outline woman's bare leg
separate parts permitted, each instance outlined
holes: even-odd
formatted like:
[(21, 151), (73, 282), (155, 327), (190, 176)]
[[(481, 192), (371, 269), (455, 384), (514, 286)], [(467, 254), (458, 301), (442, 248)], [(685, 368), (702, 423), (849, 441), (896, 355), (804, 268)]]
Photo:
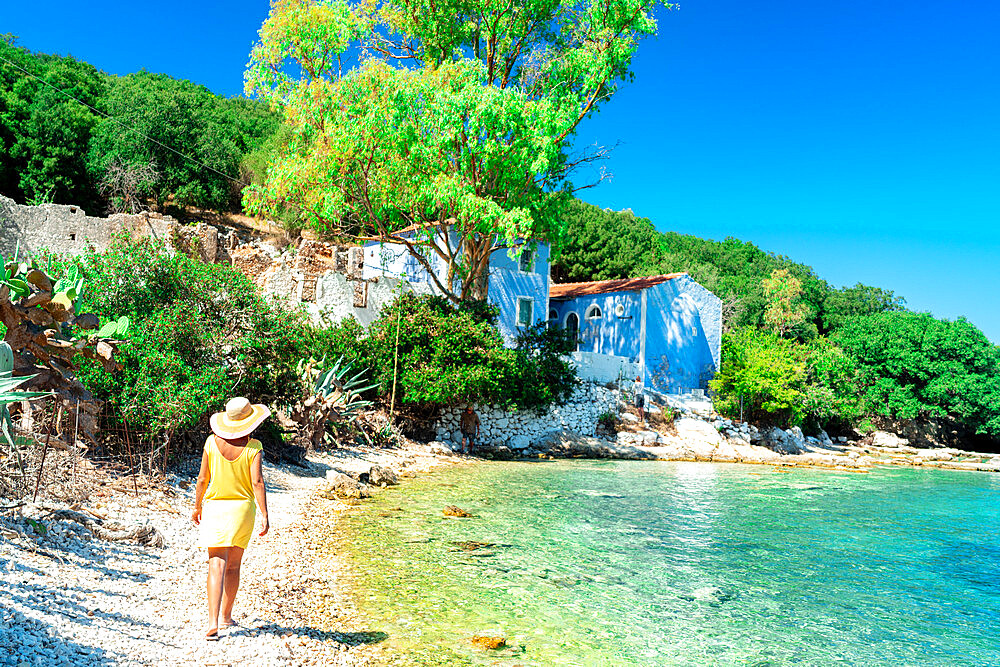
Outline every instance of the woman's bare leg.
[(241, 563), (244, 552), (242, 547), (232, 546), (229, 550), (228, 558), (226, 564), (221, 606), (221, 624), (228, 625), (233, 625), (232, 613), (233, 605), (239, 588)]
[(207, 596), (208, 600), (208, 627), (205, 635), (211, 635), (218, 632), (218, 621), (221, 600), (223, 596), (223, 587), (230, 547), (208, 548)]

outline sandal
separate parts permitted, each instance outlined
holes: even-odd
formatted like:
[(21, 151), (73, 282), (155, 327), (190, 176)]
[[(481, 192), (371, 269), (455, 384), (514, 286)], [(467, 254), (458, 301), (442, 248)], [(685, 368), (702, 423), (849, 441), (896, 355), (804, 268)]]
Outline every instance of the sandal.
[(214, 631), (210, 632), (205, 635), (205, 641), (219, 641), (219, 635), (218, 630)]

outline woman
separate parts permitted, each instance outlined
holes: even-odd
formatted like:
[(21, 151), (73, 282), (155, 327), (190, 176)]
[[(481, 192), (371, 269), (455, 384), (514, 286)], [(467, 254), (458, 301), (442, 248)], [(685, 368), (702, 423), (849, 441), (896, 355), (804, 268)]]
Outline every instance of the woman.
[(266, 491), (261, 470), (262, 444), (249, 436), (271, 413), (265, 405), (253, 405), (245, 398), (234, 398), (227, 403), (225, 411), (213, 415), (210, 420), (212, 432), (205, 444), (196, 490), (195, 507), (191, 518), (200, 528), (199, 546), (208, 548), (207, 590), (209, 619), (206, 640), (218, 640), (220, 606), (223, 627), (233, 626), (232, 610), (239, 585), (241, 561), (254, 527), (256, 508), (260, 508), (263, 525), (259, 535), (264, 536), (269, 530)]

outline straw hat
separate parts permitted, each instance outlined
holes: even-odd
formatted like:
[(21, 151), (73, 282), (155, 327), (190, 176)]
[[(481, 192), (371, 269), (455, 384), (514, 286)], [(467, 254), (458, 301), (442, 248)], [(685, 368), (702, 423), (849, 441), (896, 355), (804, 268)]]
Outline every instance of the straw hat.
[(260, 404), (251, 404), (248, 399), (241, 397), (231, 399), (227, 402), (225, 411), (213, 414), (210, 419), (210, 425), (212, 430), (216, 435), (225, 439), (237, 439), (249, 435), (272, 413), (267, 406)]

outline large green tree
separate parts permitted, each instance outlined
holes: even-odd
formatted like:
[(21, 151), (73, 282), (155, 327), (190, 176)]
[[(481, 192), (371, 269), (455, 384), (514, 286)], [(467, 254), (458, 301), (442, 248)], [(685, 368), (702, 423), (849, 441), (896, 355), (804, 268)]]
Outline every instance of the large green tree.
[(280, 119), (262, 104), (246, 99), (229, 99), (215, 95), (205, 87), (164, 75), (142, 71), (115, 79), (101, 102), (102, 110), (110, 116), (102, 119), (94, 130), (89, 153), (89, 165), (95, 175), (103, 178), (114, 165), (154, 165), (159, 177), (148, 193), (162, 203), (171, 198), (176, 204), (228, 210), (238, 206), (240, 191), (238, 177), (244, 156), (258, 148), (277, 128)]
[(73, 59), (31, 53), (16, 46), (13, 39), (0, 40), (0, 144), (0, 191), (23, 201), (35, 202), (70, 201), (86, 206), (94, 205), (98, 198), (97, 191), (88, 173), (86, 164), (87, 146), (98, 117), (88, 106), (94, 107), (105, 91), (108, 77), (89, 65)]
[(963, 318), (953, 321), (937, 319), (926, 313), (886, 312), (874, 316), (850, 318), (831, 338), (856, 360), (859, 373), (857, 389), (867, 413), (892, 418), (906, 419), (952, 417), (976, 432), (994, 437), (1000, 436), (1000, 348), (992, 344), (980, 330)]
[[(271, 165), (265, 184), (247, 189), (244, 203), (251, 212), (269, 214), (287, 205), (298, 210), (305, 224), (323, 233), (403, 244), (432, 275), (442, 292), (454, 301), (486, 298), (489, 256), (503, 248), (519, 253), (525, 241), (561, 241), (564, 227), (559, 211), (575, 167), (600, 157), (600, 153), (573, 154), (572, 142), (578, 123), (610, 99), (619, 84), (631, 77), (630, 63), (640, 40), (656, 32), (653, 13), (662, 0), (585, 0), (581, 2), (468, 0), (427, 3), (421, 0), (376, 0), (351, 6), (343, 0), (276, 0), (263, 26), (246, 76), (247, 92), (264, 97), (283, 110), (295, 134), (286, 151)], [(439, 280), (433, 267), (440, 262), (447, 266), (446, 276)]]

